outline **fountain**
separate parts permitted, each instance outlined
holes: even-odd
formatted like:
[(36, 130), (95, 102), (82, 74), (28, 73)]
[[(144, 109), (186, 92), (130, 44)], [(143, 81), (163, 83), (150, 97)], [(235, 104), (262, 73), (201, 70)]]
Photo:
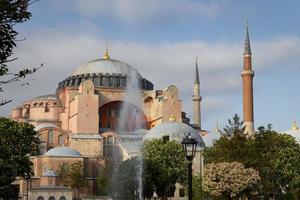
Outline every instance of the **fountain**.
[[(135, 71), (131, 71), (128, 75), (126, 79), (126, 92), (124, 93), (123, 102), (124, 102), (121, 107), (117, 128), (118, 139), (122, 144), (127, 145), (129, 149), (133, 149), (131, 153), (137, 157), (137, 163), (135, 167), (136, 171), (136, 179), (138, 183), (137, 188), (135, 195), (138, 200), (143, 200), (142, 189), (142, 171), (143, 165), (141, 153), (142, 143), (142, 138), (145, 133), (143, 129), (145, 126), (145, 122), (144, 115), (141, 111), (141, 94), (140, 81), (139, 74)], [(113, 170), (114, 175), (118, 173), (118, 166), (115, 166)], [(119, 159), (118, 152), (114, 152), (114, 159)], [(115, 195), (118, 194), (118, 189), (113, 186), (114, 190), (113, 192)], [(118, 176), (115, 181), (118, 181)]]

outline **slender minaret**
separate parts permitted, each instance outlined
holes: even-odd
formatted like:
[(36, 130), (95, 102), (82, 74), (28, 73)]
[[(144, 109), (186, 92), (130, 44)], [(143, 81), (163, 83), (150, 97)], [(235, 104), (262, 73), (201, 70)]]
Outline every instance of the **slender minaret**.
[(193, 95), (193, 101), (194, 106), (193, 110), (194, 114), (194, 124), (198, 126), (201, 130), (201, 109), (200, 104), (202, 97), (200, 95), (200, 84), (199, 77), (198, 66), (198, 62), (196, 58), (195, 74), (195, 78), (194, 85), (193, 90), (194, 88)]
[(252, 57), (250, 45), (249, 34), (248, 28), (248, 24), (247, 22), (246, 28), (243, 58), (243, 70), (241, 74), (243, 82), (243, 118), (245, 129), (245, 133), (250, 134), (254, 133), (254, 124), (253, 103), (253, 82), (254, 72), (252, 69)]

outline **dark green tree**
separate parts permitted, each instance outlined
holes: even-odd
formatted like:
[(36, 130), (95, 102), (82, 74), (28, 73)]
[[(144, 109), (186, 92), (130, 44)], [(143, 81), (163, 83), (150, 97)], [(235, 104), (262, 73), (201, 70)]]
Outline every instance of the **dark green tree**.
[(300, 178), (299, 176), (295, 178), (294, 178), (293, 182), (291, 183), (290, 192), (289, 190), (290, 198), (291, 199), (300, 199)]
[[(28, 5), (36, 1), (26, 0), (0, 0), (0, 14), (1, 12), (0, 19), (0, 77), (2, 77), (0, 81), (0, 92), (3, 92), (2, 85), (13, 82), (18, 81), (22, 78), (24, 78), (29, 75), (37, 71), (40, 67), (32, 67), (34, 68), (25, 67), (17, 72), (12, 72), (9, 68), (7, 64), (17, 59), (18, 58), (12, 58), (14, 49), (17, 45), (15, 44), (21, 39), (18, 39), (18, 33), (15, 29), (15, 25), (26, 21), (30, 19), (31, 14), (27, 9)], [(1, 100), (0, 106), (8, 103), (12, 100)]]
[(268, 125), (266, 130), (264, 127), (260, 127), (258, 132), (253, 135), (253, 137), (248, 137), (242, 133), (244, 132), (240, 122), (236, 116), (234, 119), (229, 121), (229, 125), (225, 128), (226, 130), (219, 140), (212, 147), (205, 149), (204, 153), (205, 163), (230, 162), (236, 161), (244, 164), (247, 169), (251, 167), (258, 171), (261, 178), (262, 186), (262, 195), (266, 198), (273, 197), (281, 199), (286, 198), (287, 191), (289, 191), (290, 184), (294, 177), (300, 176), (300, 148), (294, 138), (285, 134), (280, 134), (272, 130), (272, 126)]
[(170, 141), (163, 139), (155, 139), (150, 141), (146, 141), (144, 145), (143, 155), (144, 163), (144, 170), (146, 174), (145, 176), (152, 181), (148, 181), (153, 185), (158, 196), (162, 199), (167, 199), (168, 195), (173, 193), (175, 189), (175, 184), (180, 183), (184, 185), (186, 182), (186, 165), (185, 156), (181, 145), (174, 141)]
[(36, 132), (33, 126), (27, 123), (20, 123), (4, 118), (0, 118), (0, 198), (6, 199), (10, 196), (12, 192), (12, 188), (11, 184), (18, 177), (30, 178), (32, 174), (32, 163), (30, 160), (30, 156), (38, 155), (39, 149), (39, 140), (36, 136)]

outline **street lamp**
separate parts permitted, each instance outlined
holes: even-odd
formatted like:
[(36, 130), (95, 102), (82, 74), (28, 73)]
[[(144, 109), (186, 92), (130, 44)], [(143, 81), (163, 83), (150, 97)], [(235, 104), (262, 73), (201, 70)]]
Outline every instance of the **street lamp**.
[(190, 133), (182, 140), (181, 144), (182, 144), (185, 155), (188, 162), (188, 200), (192, 200), (192, 161), (195, 156), (196, 152), (197, 143), (196, 139), (191, 136)]

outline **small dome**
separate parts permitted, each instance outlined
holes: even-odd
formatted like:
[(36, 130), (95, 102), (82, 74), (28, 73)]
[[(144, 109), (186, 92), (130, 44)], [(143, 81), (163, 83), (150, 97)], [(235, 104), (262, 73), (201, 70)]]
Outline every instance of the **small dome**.
[(119, 74), (126, 75), (130, 77), (135, 76), (137, 76), (137, 78), (141, 78), (141, 75), (138, 73), (139, 72), (129, 65), (123, 62), (113, 59), (107, 58), (103, 58), (105, 59), (98, 59), (94, 60), (82, 65), (77, 69), (73, 75), (88, 74), (95, 73), (99, 73), (106, 74), (104, 73), (113, 74)]
[(71, 149), (73, 148), (67, 147), (57, 147), (55, 148), (54, 148), (48, 151), (44, 154), (44, 156), (48, 156), (63, 157), (82, 157), (82, 156), (78, 151)]
[(45, 171), (42, 176), (54, 177), (58, 176), (57, 175), (54, 170), (50, 170), (50, 169), (46, 171)]
[(201, 137), (197, 131), (191, 127), (186, 124), (182, 123), (174, 122), (166, 122), (168, 123), (163, 123), (156, 126), (150, 130), (148, 132), (143, 138), (144, 141), (153, 139), (157, 138), (161, 139), (164, 136), (169, 136), (169, 140), (174, 140), (180, 143), (181, 143), (184, 138), (189, 134), (194, 138), (195, 138), (198, 143), (198, 146), (204, 147), (205, 145)]

